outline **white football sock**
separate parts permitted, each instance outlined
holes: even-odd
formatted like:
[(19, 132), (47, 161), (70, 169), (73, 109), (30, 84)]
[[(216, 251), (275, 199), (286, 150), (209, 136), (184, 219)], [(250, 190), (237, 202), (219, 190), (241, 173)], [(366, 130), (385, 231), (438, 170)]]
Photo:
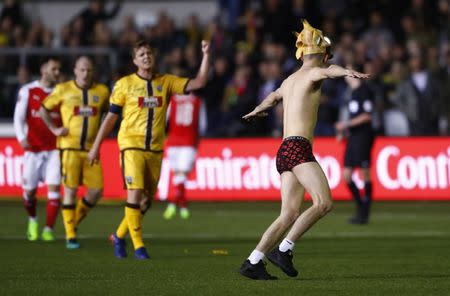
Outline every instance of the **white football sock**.
[(280, 243), (279, 248), (279, 249), (281, 252), (285, 252), (289, 250), (291, 250), (292, 251), (294, 247), (294, 242), (290, 241), (290, 240), (286, 238)]
[(248, 258), (251, 264), (256, 264), (261, 260), (264, 258), (264, 253), (261, 252), (255, 249), (250, 255)]

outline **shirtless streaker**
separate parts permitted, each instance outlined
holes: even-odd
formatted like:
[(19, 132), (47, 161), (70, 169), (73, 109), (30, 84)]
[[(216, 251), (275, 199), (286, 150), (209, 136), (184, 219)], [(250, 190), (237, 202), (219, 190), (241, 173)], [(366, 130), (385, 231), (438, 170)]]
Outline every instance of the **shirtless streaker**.
[[(335, 65), (327, 66), (326, 64), (331, 55), (331, 44), (329, 39), (323, 36), (321, 31), (313, 27), (304, 19), (302, 32), (297, 35), (296, 48), (296, 58), (304, 60), (301, 68), (286, 79), (278, 89), (270, 94), (251, 112), (242, 118), (246, 120), (267, 115), (266, 111), (282, 101), (284, 110), (283, 121), (283, 141), (278, 151), (276, 161), (277, 169), (281, 175), (281, 212), (279, 216), (266, 230), (257, 246), (240, 268), (240, 274), (252, 279), (271, 280), (276, 278), (268, 273), (262, 260), (266, 254), (269, 260), (289, 276), (294, 277), (299, 275), (292, 262), (292, 252), (295, 242), (312, 226), (332, 209), (332, 203), (330, 189), (325, 174), (315, 159), (312, 150), (313, 131), (316, 124), (322, 81), (328, 78), (336, 78), (346, 76), (367, 79), (369, 75), (361, 73)], [(305, 190), (310, 194), (313, 202), (312, 206), (300, 214), (300, 207), (304, 197)], [(275, 247), (280, 238), (290, 228), (286, 236), (277, 248)]]

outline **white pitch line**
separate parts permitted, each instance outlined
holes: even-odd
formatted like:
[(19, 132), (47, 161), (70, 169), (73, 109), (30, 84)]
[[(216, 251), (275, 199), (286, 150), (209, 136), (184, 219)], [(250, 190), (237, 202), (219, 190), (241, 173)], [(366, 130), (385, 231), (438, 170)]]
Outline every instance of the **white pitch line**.
[[(388, 232), (390, 233), (382, 232), (318, 232), (305, 235), (305, 239), (312, 238), (421, 238), (419, 237), (431, 238), (450, 237), (450, 232), (432, 231), (415, 231), (411, 232)], [(259, 237), (251, 235), (252, 234), (246, 235), (226, 236), (208, 233), (195, 233), (187, 235), (185, 234), (175, 234), (143, 234), (143, 237), (147, 239), (171, 239), (175, 240), (190, 239), (212, 239), (228, 241), (235, 239), (237, 240), (242, 239), (258, 239)], [(0, 235), (0, 240), (26, 240), (25, 236), (13, 235)], [(108, 239), (108, 235), (103, 236), (101, 235), (94, 235), (87, 234), (83, 235), (79, 235), (79, 239)], [(57, 239), (63, 239), (63, 236), (56, 236)]]

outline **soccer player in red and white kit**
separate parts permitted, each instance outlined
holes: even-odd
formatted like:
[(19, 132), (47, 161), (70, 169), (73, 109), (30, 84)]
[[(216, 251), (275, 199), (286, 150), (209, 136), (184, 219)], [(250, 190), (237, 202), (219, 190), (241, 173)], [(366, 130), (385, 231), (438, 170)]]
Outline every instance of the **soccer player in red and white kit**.
[(191, 93), (188, 95), (175, 95), (171, 97), (169, 113), (169, 125), (168, 138), (166, 144), (168, 157), (171, 169), (173, 173), (172, 183), (176, 189), (174, 197), (164, 212), (164, 219), (171, 219), (176, 215), (177, 207), (180, 209), (180, 215), (182, 219), (188, 219), (190, 215), (185, 194), (185, 186), (188, 174), (191, 172), (195, 161), (199, 139), (199, 133), (206, 129), (206, 113), (199, 97)]
[[(58, 59), (52, 57), (46, 59), (42, 62), (40, 70), (41, 74), (40, 79), (29, 83), (25, 85), (19, 90), (14, 115), (14, 126), (17, 140), (25, 151), (23, 159), (23, 191), (24, 205), (29, 217), (27, 234), (28, 240), (33, 241), (37, 240), (39, 236), (39, 229), (36, 212), (36, 193), (39, 181), (45, 182), (48, 190), (48, 195), (46, 225), (43, 230), (41, 238), (45, 241), (54, 241), (53, 228), (57, 217), (60, 204), (60, 196), (59, 189), (61, 176), (60, 167), (60, 159), (59, 152), (56, 147), (56, 138), (39, 116), (39, 111), (42, 102), (52, 90), (59, 79), (61, 64)], [(60, 120), (60, 114), (53, 111), (52, 117), (57, 125)]]

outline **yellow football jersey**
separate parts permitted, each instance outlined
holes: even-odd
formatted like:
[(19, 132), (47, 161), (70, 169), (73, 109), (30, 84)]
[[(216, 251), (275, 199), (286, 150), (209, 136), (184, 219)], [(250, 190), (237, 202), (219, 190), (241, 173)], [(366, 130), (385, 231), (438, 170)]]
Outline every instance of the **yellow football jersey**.
[(57, 85), (49, 96), (43, 101), (42, 105), (45, 109), (50, 110), (59, 106), (63, 126), (68, 129), (68, 135), (59, 137), (57, 140), (58, 148), (63, 149), (68, 149), (89, 150), (94, 141), (100, 126), (102, 114), (108, 110), (108, 105), (109, 91), (107, 86), (99, 83), (95, 83), (88, 89), (83, 89), (77, 86), (74, 79)]
[(170, 97), (174, 94), (180, 94), (184, 92), (189, 79), (166, 74), (162, 75), (158, 74), (151, 80), (146, 80), (135, 74), (124, 77), (117, 81), (110, 99), (111, 106), (110, 111), (113, 112), (117, 109), (122, 109), (122, 120), (118, 137), (118, 141), (120, 150), (132, 148), (157, 152), (162, 151), (165, 133), (166, 115)]

